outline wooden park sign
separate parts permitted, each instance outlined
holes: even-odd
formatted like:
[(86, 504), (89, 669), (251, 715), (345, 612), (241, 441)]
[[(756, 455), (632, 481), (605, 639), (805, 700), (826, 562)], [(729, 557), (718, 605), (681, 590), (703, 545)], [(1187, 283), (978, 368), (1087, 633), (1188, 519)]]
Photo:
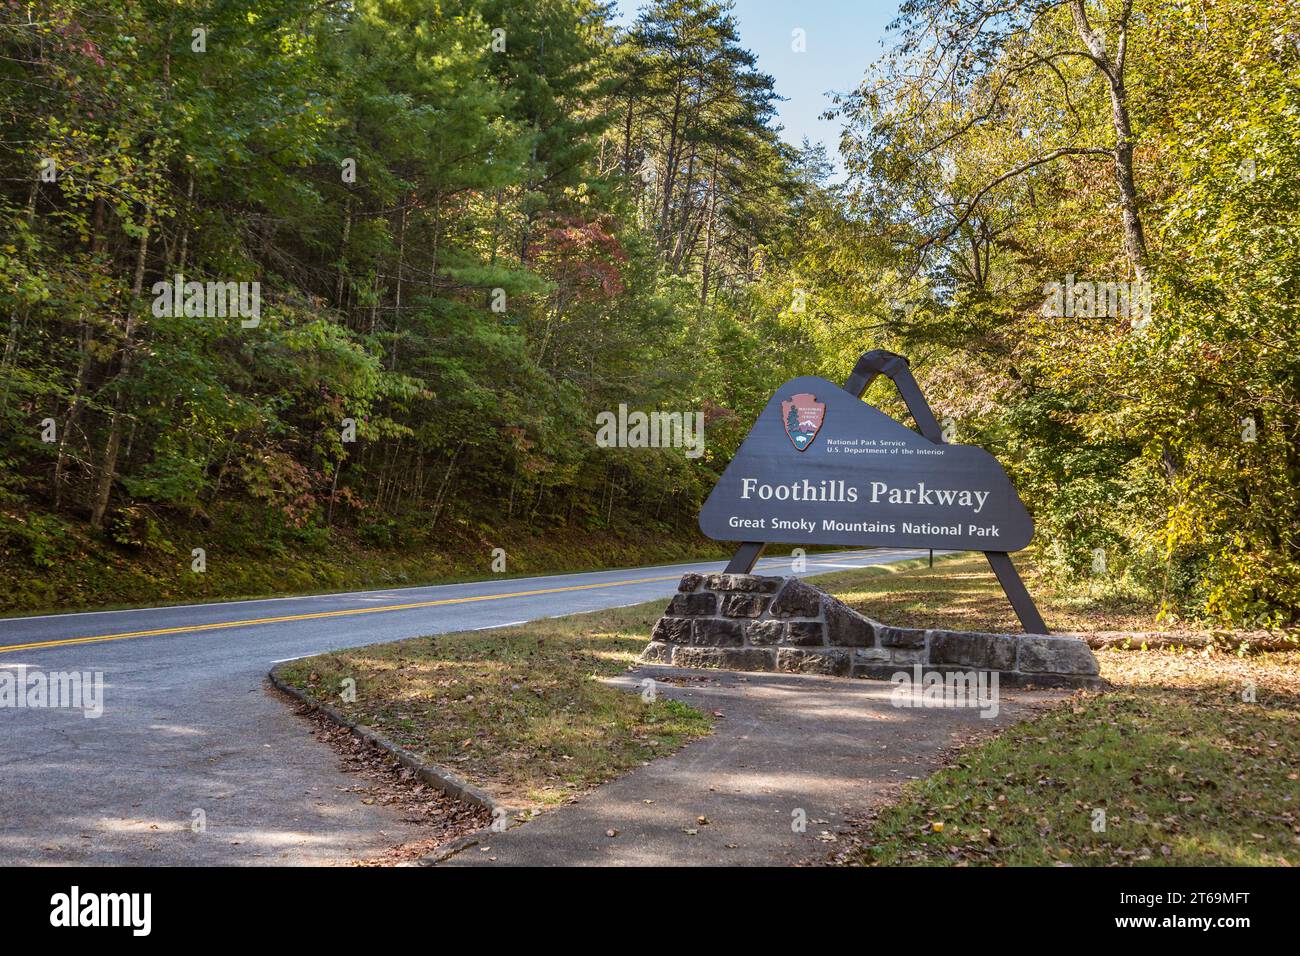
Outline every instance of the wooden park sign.
[[(999, 462), (982, 448), (947, 443), (904, 358), (878, 349), (862, 356), (844, 388), (812, 375), (791, 379), (772, 396), (701, 510), (699, 524), (705, 535), (716, 540), (744, 542), (726, 570), (731, 573), (749, 573), (768, 542), (872, 547), (984, 551), (1027, 633), (1049, 633), (1007, 553), (1025, 548), (1033, 537), (1033, 522)], [(916, 432), (860, 400), (863, 393), (879, 373), (894, 381), (920, 431)]]

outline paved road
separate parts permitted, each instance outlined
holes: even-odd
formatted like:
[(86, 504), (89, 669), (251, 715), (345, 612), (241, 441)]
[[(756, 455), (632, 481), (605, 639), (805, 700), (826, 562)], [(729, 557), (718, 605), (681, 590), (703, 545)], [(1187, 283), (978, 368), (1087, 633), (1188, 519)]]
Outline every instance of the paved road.
[[(311, 737), (305, 724), (262, 686), (272, 662), (342, 648), (434, 633), (491, 627), (667, 597), (686, 570), (720, 571), (722, 561), (658, 567), (203, 605), (0, 619), (0, 683), (7, 673), (102, 672), (104, 715), (92, 719), (73, 709), (0, 707), (0, 863), (157, 864), (327, 863), (348, 861), (420, 835), (391, 809), (362, 803), (354, 778), (339, 771), (333, 751)], [(871, 551), (812, 555), (808, 575), (920, 556), (923, 552)], [(758, 572), (788, 573), (788, 558), (760, 561)], [(190, 824), (201, 809), (206, 831), (195, 834)]]

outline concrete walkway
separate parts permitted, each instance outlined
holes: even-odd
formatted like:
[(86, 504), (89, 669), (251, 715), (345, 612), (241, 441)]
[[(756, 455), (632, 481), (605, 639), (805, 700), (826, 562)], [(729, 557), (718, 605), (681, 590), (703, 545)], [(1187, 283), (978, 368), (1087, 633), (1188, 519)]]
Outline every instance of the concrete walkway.
[[(611, 682), (635, 692), (645, 677), (657, 678), (659, 694), (720, 714), (714, 733), (599, 788), (577, 801), (502, 833), (483, 833), (480, 840), (441, 862), (440, 866), (485, 865), (565, 866), (574, 865), (787, 865), (821, 857), (835, 847), (830, 838), (845, 821), (888, 799), (900, 784), (932, 773), (942, 764), (944, 751), (963, 740), (1007, 726), (1068, 693), (1061, 691), (1002, 691), (998, 717), (984, 720), (976, 709), (908, 709), (891, 706), (888, 682), (783, 674), (737, 673), (645, 666)], [(792, 827), (801, 810), (807, 827), (801, 834)]]

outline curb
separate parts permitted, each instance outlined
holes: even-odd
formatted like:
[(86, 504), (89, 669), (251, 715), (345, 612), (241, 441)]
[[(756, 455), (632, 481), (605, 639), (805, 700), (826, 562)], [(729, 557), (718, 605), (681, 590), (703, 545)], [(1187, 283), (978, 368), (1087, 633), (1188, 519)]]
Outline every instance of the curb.
[[(446, 768), (426, 763), (410, 752), (392, 742), (371, 727), (350, 720), (330, 705), (319, 702), (278, 678), (275, 667), (268, 674), (269, 681), (276, 689), (312, 709), (324, 714), (336, 723), (348, 729), (356, 736), (386, 751), (426, 783), (457, 799), (478, 806), (495, 814), (498, 809), (509, 816), (510, 810), (500, 805), (487, 793), (462, 779)], [(456, 840), (450, 847), (462, 841)], [(460, 845), (454, 852), (464, 848)], [(474, 836), (471, 842), (478, 842)]]

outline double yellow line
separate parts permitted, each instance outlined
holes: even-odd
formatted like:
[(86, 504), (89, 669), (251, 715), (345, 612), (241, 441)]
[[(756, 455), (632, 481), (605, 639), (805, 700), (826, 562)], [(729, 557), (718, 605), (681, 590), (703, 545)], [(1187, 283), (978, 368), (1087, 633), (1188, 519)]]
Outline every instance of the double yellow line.
[(0, 647), (0, 653), (43, 648), (121, 640), (135, 638), (296, 621), (323, 619), (356, 615), (479, 602), (665, 581), (678, 579), (680, 574), (547, 588), (507, 593), (481, 595), (372, 607), (364, 607), (300, 614), (152, 629), (112, 634), (60, 639)]

